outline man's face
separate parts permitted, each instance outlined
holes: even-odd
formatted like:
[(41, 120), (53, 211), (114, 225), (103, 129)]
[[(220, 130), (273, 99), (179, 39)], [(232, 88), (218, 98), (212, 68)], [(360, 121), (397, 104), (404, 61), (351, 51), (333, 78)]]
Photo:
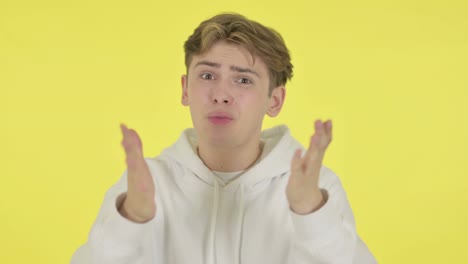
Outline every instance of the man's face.
[(237, 147), (257, 141), (261, 130), (264, 115), (275, 116), (280, 112), (285, 94), (285, 88), (281, 86), (274, 89), (272, 95), (268, 97), (269, 75), (267, 67), (259, 57), (255, 57), (255, 64), (250, 53), (241, 46), (223, 41), (218, 41), (207, 52), (193, 57), (188, 70), (188, 76), (182, 76), (182, 104), (190, 107), (193, 125), (200, 139), (219, 147)]

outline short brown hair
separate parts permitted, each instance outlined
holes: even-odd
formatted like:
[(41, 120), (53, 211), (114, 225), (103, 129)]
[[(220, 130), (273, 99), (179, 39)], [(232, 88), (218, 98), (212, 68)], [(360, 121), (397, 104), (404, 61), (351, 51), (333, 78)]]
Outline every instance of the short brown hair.
[(275, 87), (286, 84), (287, 80), (291, 79), (293, 74), (292, 71), (293, 67), (288, 50), (281, 35), (273, 29), (266, 27), (239, 14), (233, 13), (222, 13), (202, 22), (194, 31), (192, 35), (187, 39), (184, 45), (185, 55), (185, 64), (188, 71), (193, 56), (201, 54), (207, 51), (218, 41), (223, 40), (240, 45), (246, 48), (253, 56), (256, 55), (264, 61), (268, 68), (270, 76), (270, 81), (269, 96)]

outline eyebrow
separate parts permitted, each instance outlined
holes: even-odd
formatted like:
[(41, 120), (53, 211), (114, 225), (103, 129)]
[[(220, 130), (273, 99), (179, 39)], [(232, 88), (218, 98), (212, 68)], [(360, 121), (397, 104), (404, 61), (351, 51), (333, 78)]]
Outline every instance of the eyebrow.
[[(249, 68), (244, 68), (236, 66), (230, 66), (230, 70), (242, 73), (250, 73), (260, 77), (260, 75), (255, 71)], [(200, 65), (204, 65), (212, 67), (219, 68), (221, 67), (221, 64), (204, 60), (197, 62), (195, 66), (196, 67)]]

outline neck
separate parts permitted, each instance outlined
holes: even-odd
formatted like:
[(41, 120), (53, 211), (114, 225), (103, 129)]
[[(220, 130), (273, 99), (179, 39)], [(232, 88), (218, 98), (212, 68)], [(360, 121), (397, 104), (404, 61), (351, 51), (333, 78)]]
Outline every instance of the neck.
[(262, 151), (261, 141), (258, 137), (254, 141), (244, 145), (228, 147), (210, 145), (200, 141), (197, 148), (198, 154), (208, 168), (215, 171), (224, 172), (234, 172), (246, 170), (254, 164), (259, 157)]

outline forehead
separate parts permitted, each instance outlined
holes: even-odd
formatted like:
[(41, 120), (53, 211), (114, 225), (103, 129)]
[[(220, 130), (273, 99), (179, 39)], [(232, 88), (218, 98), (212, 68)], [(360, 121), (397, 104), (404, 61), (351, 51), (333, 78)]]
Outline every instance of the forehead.
[(194, 67), (199, 61), (208, 61), (219, 64), (223, 67), (237, 66), (238, 67), (251, 68), (260, 73), (266, 74), (268, 71), (267, 67), (263, 60), (258, 56), (252, 53), (244, 47), (238, 44), (230, 43), (223, 41), (218, 41), (210, 48), (205, 52), (201, 54), (194, 55), (190, 64), (190, 68)]

